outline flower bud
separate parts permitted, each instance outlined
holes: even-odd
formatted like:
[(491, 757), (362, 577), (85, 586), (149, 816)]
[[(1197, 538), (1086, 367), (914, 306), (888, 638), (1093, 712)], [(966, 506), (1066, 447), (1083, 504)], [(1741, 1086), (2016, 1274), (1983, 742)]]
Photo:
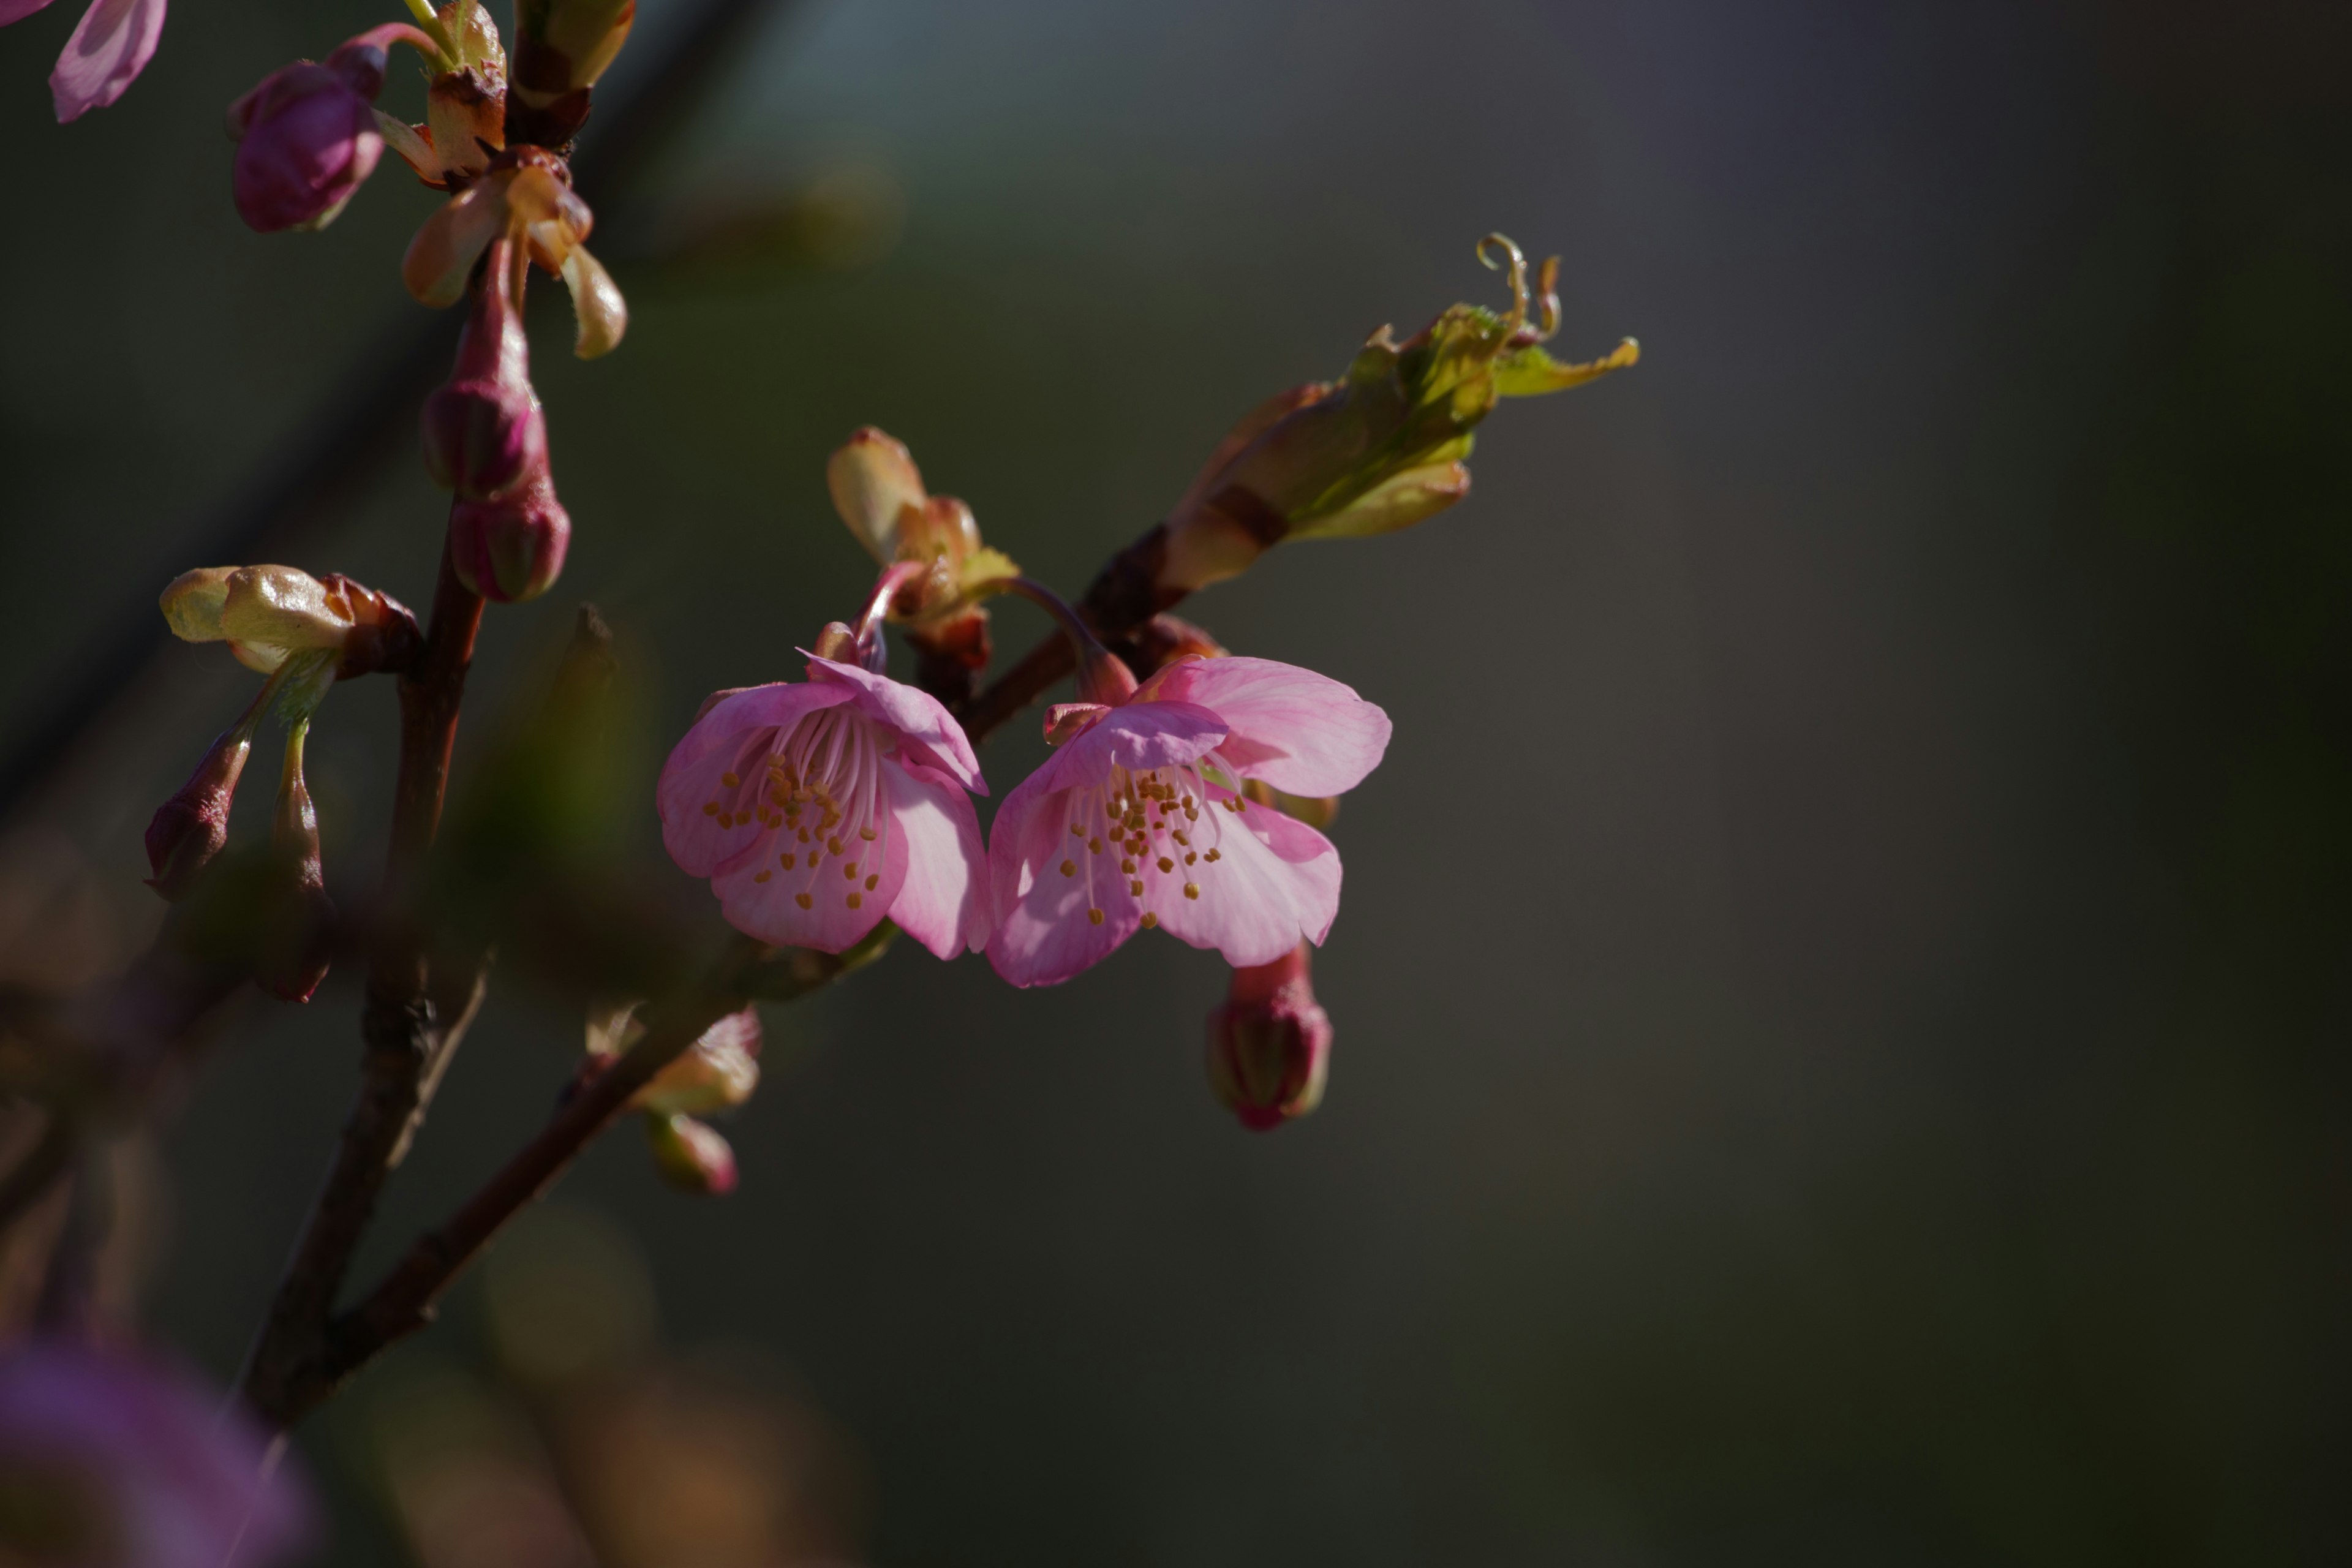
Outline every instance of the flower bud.
[[(748, 1007), (719, 1019), (700, 1036), (695, 1045), (660, 1071), (631, 1104), (661, 1116), (700, 1116), (746, 1104), (759, 1083), (762, 1029), (757, 1007)], [(587, 1046), (590, 1058), (608, 1061), (635, 1042), (645, 1030), (635, 1016), (638, 1003), (622, 1002), (592, 1007), (588, 1019)]]
[(518, 0), (516, 41), (513, 66), (515, 106), (509, 112), (519, 123), (518, 138), (553, 147), (569, 141), (587, 117), (591, 89), (625, 44), (634, 20), (635, 0)]
[(185, 784), (158, 809), (146, 830), (144, 843), (153, 872), (147, 884), (168, 901), (177, 901), (225, 846), (233, 796), (251, 748), (251, 725), (242, 723), (219, 736)]
[(1314, 1110), (1320, 1102), (1325, 1087), (1333, 1027), (1311, 989), (1308, 947), (1304, 944), (1272, 964), (1234, 970), (1227, 1001), (1209, 1015), (1207, 1071), (1213, 1090), (1249, 1130), (1265, 1131)]
[(449, 380), (427, 397), (421, 419), (425, 468), (436, 483), (467, 500), (486, 500), (505, 495), (546, 467), (548, 458), (545, 418), (529, 375), (528, 344), (521, 318), (500, 278), (492, 276), (478, 292)]
[(646, 1133), (658, 1172), (670, 1184), (688, 1193), (715, 1196), (725, 1195), (737, 1186), (738, 1172), (731, 1148), (722, 1135), (706, 1124), (686, 1115), (650, 1113), (646, 1118)]
[(337, 679), (404, 667), (422, 641), (413, 614), (396, 600), (337, 573), (316, 577), (289, 566), (196, 568), (174, 579), (158, 602), (173, 634), (188, 642), (226, 641), (239, 662), (263, 674), (275, 672), (294, 654), (333, 651)]
[(325, 890), (317, 816), (303, 773), (303, 753), (308, 724), (298, 721), (289, 735), (273, 825), (271, 871), (259, 915), (260, 928), (256, 978), (264, 988), (288, 1001), (307, 1002), (329, 972), (336, 913)]
[[(907, 447), (874, 426), (860, 427), (827, 461), (827, 484), (839, 515), (862, 544), (884, 565), (908, 561), (924, 564), (929, 571), (902, 588), (889, 605), (890, 618), (925, 626), (962, 618), (971, 612), (970, 598), (984, 583), (1018, 574), (1016, 565), (1002, 552), (984, 547), (971, 508), (957, 498), (929, 495)], [(976, 651), (985, 662), (986, 625), (967, 623), (934, 639), (936, 654), (957, 648), (966, 657)]]
[(526, 601), (544, 592), (560, 575), (568, 549), (572, 523), (556, 497), (551, 478), (543, 465), (523, 483), (498, 500), (457, 501), (451, 510), (448, 537), (453, 567), (463, 584), (486, 599), (503, 603)]
[(232, 178), (235, 202), (241, 217), (258, 233), (323, 226), (331, 221), (376, 166), (384, 146), (373, 105), (384, 79), (387, 41), (379, 28), (341, 46), (323, 65), (300, 60), (273, 73), (229, 108), (229, 132), (238, 142)]

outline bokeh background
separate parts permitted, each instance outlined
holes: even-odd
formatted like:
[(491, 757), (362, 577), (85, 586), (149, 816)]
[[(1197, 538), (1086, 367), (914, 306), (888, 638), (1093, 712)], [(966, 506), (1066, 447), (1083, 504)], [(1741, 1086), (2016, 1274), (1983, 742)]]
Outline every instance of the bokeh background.
[[(1071, 589), (1171, 502), (1230, 420), (1276, 388), (1338, 372), (1367, 331), (1500, 294), (1471, 247), (1491, 227), (1564, 258), (1565, 351), (1643, 340), (1638, 370), (1488, 421), (1466, 505), (1392, 540), (1286, 548), (1191, 608), (1233, 647), (1328, 670), (1390, 710), (1397, 741), (1338, 823), (1349, 900), (1316, 974), (1339, 1036), (1324, 1109), (1267, 1137), (1235, 1128), (1202, 1082), (1201, 1020), (1223, 984), (1214, 956), (1146, 939), (1066, 988), (1029, 994), (909, 951), (769, 1023), (768, 1081), (731, 1123), (742, 1189), (703, 1202), (659, 1187), (633, 1132), (611, 1137), (425, 1334), (304, 1430), (300, 1462), (334, 1510), (327, 1562), (921, 1564), (2332, 1563), (2348, 1556), (2347, 874), (2352, 874), (2352, 17), (2326, 5), (1207, 0), (1153, 8), (1039, 0), (778, 0), (667, 138), (593, 199), (635, 324), (610, 360), (572, 363), (562, 300), (540, 300), (537, 368), (576, 545), (556, 594), (489, 617), (460, 770), (531, 693), (579, 599), (604, 605), (628, 655), (642, 786), (707, 689), (774, 677), (868, 577), (824, 497), (822, 458), (856, 425), (884, 425), (1030, 569)], [(57, 128), (41, 82), (78, 5), (0, 33), (0, 108), (16, 214), (0, 253), (1, 728), (21, 737), (221, 521), (289, 463), (352, 373), (426, 323), (397, 283), (398, 251), (434, 198), (388, 167), (322, 235), (254, 237), (230, 209), (221, 106), (267, 70), (384, 17), (381, 6), (264, 0), (174, 10), (157, 61), (119, 106)], [(155, 1140), (146, 1325), (220, 1378), (232, 1374), (327, 1155), (354, 1076), (356, 981), (340, 973), (307, 1008), (247, 1005)], [(247, 689), (214, 651), (176, 649), (19, 799), (1, 848), (0, 970), (55, 981), (118, 964), (152, 926), (138, 832)], [(361, 1266), (371, 1274), (541, 1118), (580, 1050), (576, 1019), (497, 989)], [(278, 552), (425, 603), (443, 507), (410, 455), (404, 414), (339, 500)], [(380, 855), (394, 693), (369, 681), (331, 700), (313, 746), (331, 883), (363, 889)], [(1025, 723), (984, 759), (1001, 794), (1043, 751)], [(687, 5), (647, 0), (635, 57)], [(1018, 606), (999, 613), (1008, 651), (1043, 628)], [(650, 793), (622, 832), (652, 853)]]

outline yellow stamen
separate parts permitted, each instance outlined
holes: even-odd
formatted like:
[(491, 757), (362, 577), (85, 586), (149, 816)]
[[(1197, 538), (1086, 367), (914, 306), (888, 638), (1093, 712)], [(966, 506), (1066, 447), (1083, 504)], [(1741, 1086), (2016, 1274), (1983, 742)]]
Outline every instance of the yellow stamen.
[(1076, 869), (1075, 860), (1065, 859), (1060, 866), (1060, 871), (1066, 877), (1074, 877)]
[(1104, 918), (1104, 912), (1098, 908), (1092, 908), (1087, 911), (1090, 923), (1097, 925), (1102, 924)]
[(1141, 917), (1140, 923), (1143, 929), (1154, 929), (1158, 923), (1158, 918), (1155, 912), (1147, 911)]
[(1196, 900), (1200, 897), (1199, 884), (1188, 881), (1183, 887), (1183, 892), (1186, 899)]
[(810, 894), (805, 892), (795, 895), (795, 901), (799, 908), (804, 910), (811, 909), (813, 901)]
[(856, 910), (862, 906), (862, 894), (855, 890), (846, 895), (846, 905), (849, 909)]

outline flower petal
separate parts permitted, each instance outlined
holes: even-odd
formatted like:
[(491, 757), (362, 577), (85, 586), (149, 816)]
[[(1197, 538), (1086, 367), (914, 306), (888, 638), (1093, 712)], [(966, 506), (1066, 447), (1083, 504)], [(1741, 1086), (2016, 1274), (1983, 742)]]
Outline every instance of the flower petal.
[(222, 633), (234, 643), (294, 650), (341, 648), (355, 623), (347, 608), (331, 599), (325, 584), (300, 569), (274, 565), (240, 568), (226, 579), (226, 591), (218, 616)]
[(438, 309), (456, 303), (463, 295), (474, 264), (510, 220), (506, 191), (510, 175), (497, 173), (466, 188), (434, 211), (417, 229), (402, 258), (403, 282), (420, 302)]
[(625, 300), (607, 270), (582, 246), (573, 244), (562, 262), (562, 275), (572, 300), (576, 319), (575, 356), (584, 360), (599, 357), (619, 345), (629, 321)]
[(988, 793), (974, 752), (960, 724), (937, 700), (918, 689), (849, 665), (809, 655), (811, 682), (835, 680), (852, 689), (862, 711), (873, 719), (898, 731), (905, 742), (911, 743), (910, 760), (920, 765), (936, 767), (966, 788), (983, 795)]
[[(732, 809), (747, 786), (724, 784), (725, 774), (752, 766), (751, 758), (764, 753), (774, 732), (796, 723), (807, 713), (842, 704), (850, 699), (835, 688), (781, 682), (740, 691), (712, 709), (677, 745), (666, 763), (656, 791), (656, 806), (663, 826), (664, 845), (682, 870), (694, 877), (710, 877), (756, 838), (751, 820), (737, 817)], [(727, 810), (712, 813), (704, 807), (722, 799)]]
[(1038, 770), (1043, 787), (1057, 790), (1101, 784), (1115, 764), (1137, 770), (1176, 766), (1195, 761), (1226, 740), (1226, 728), (1218, 715), (1202, 707), (1181, 702), (1142, 701), (1118, 708), (1060, 747)]
[(967, 949), (983, 950), (992, 923), (987, 856), (971, 796), (946, 774), (935, 769), (886, 761), (880, 768), (891, 811), (893, 841), (904, 841), (909, 859), (905, 882), (888, 914), (900, 928), (940, 959), (952, 959)]
[(166, 13), (165, 0), (94, 0), (62, 51), (49, 79), (56, 115), (60, 123), (71, 121), (90, 110), (114, 103), (156, 52)]
[(35, 14), (47, 6), (53, 0), (0, 0), (0, 26), (4, 26)]
[[(998, 812), (990, 835), (990, 875), (997, 921), (986, 949), (992, 968), (1010, 984), (1024, 987), (1063, 983), (1108, 956), (1139, 929), (1143, 907), (1129, 894), (1128, 880), (1091, 855), (1066, 851), (1070, 806), (1067, 792), (1045, 788), (1042, 767), (1012, 791)], [(1077, 874), (1065, 878), (1057, 868), (1066, 856), (1081, 868)], [(1089, 918), (1089, 910), (1101, 910), (1104, 917), (1098, 923)]]
[[(842, 952), (867, 936), (898, 898), (908, 876), (910, 858), (907, 837), (893, 832), (887, 840), (881, 867), (847, 857), (825, 858), (792, 850), (797, 863), (792, 870), (782, 868), (777, 844), (791, 842), (782, 831), (761, 828), (755, 841), (720, 867), (711, 881), (726, 919), (739, 930), (771, 945), (805, 947), (826, 952)], [(874, 887), (866, 887), (867, 877), (879, 877)]]
[[(1337, 915), (1342, 870), (1337, 850), (1322, 835), (1273, 809), (1253, 804), (1237, 816), (1226, 810), (1234, 797), (1213, 785), (1203, 818), (1213, 822), (1214, 834), (1195, 829), (1196, 843), (1218, 851), (1217, 862), (1181, 866), (1165, 875), (1147, 867), (1143, 905), (1157, 915), (1160, 926), (1192, 946), (1216, 950), (1237, 968), (1271, 963), (1294, 949), (1302, 938), (1320, 945)], [(1198, 895), (1188, 899), (1181, 891), (1189, 880)]]
[(1381, 762), (1392, 730), (1386, 713), (1342, 683), (1297, 667), (1252, 657), (1184, 660), (1167, 668), (1148, 682), (1138, 697), (1154, 702), (1182, 701), (1210, 709), (1232, 730), (1232, 739), (1219, 748), (1224, 758), (1244, 772), (1287, 793), (1308, 796), (1339, 795), (1359, 784)]

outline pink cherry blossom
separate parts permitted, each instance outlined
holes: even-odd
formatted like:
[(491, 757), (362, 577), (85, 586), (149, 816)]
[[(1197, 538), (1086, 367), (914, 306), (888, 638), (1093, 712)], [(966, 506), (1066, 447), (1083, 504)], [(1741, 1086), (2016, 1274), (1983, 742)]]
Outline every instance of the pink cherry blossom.
[(1047, 725), (1057, 752), (1009, 795), (990, 837), (996, 929), (987, 952), (999, 974), (1018, 986), (1059, 984), (1101, 960), (1140, 928), (1160, 926), (1193, 946), (1215, 949), (1236, 967), (1273, 963), (1304, 940), (1320, 944), (1337, 914), (1341, 876), (1337, 850), (1318, 832), (1242, 795), (1246, 779), (1297, 795), (1334, 795), (1354, 786), (1381, 761), (1391, 730), (1387, 715), (1344, 685), (1297, 667), (1250, 658), (1179, 660), (1116, 705), (1076, 703), (1056, 709)]
[[(57, 120), (70, 122), (89, 110), (112, 104), (142, 71), (156, 51), (166, 12), (166, 0), (93, 0), (59, 56), (49, 79)], [(0, 27), (45, 9), (51, 0), (0, 0)]]
[(839, 952), (860, 942), (886, 916), (942, 959), (984, 946), (990, 924), (986, 856), (969, 791), (986, 793), (976, 759), (961, 728), (937, 700), (912, 688), (849, 665), (810, 655), (806, 682), (780, 682), (726, 694), (712, 705), (671, 752), (656, 791), (665, 844), (681, 869), (711, 881), (729, 921), (761, 942)]

